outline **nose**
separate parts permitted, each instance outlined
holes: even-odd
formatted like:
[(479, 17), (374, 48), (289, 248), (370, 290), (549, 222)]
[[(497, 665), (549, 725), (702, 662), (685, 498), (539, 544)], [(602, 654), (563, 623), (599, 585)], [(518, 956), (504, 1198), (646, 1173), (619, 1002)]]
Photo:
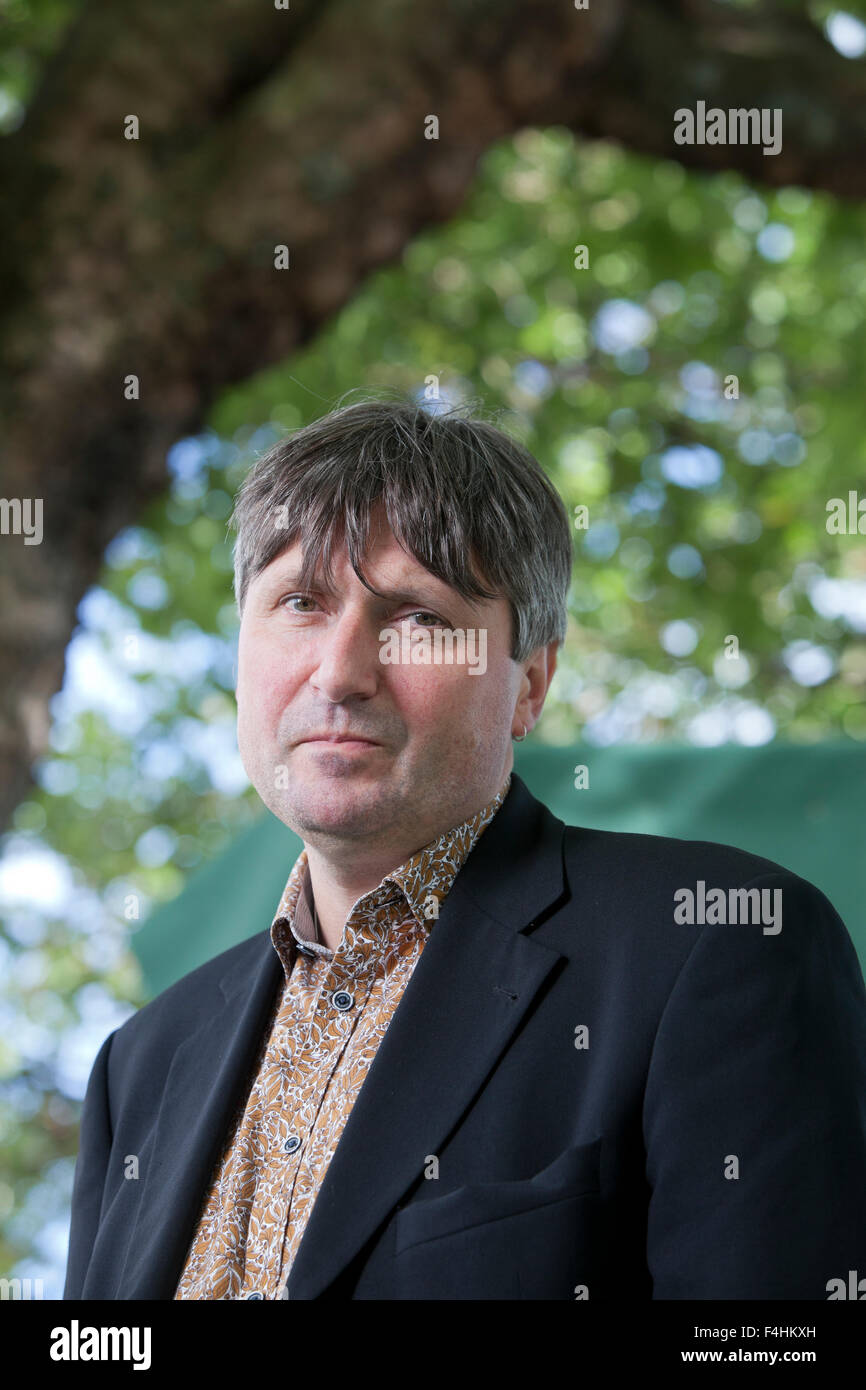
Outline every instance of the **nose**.
[(336, 703), (355, 697), (368, 698), (376, 693), (381, 678), (380, 643), (378, 637), (379, 625), (374, 625), (369, 615), (347, 608), (329, 622), (321, 635), (317, 661), (309, 679), (311, 686), (327, 700)]

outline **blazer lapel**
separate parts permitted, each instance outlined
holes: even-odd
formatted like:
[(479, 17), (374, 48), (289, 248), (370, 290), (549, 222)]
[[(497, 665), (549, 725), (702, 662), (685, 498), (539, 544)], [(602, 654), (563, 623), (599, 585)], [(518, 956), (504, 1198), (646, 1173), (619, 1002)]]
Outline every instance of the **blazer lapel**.
[(178, 1047), (169, 1068), (136, 1217), (117, 1291), (107, 1296), (126, 1299), (172, 1299), (208, 1182), (227, 1134), (227, 1129), (268, 1020), (283, 969), (267, 930), (261, 934), (261, 958), (251, 974), (229, 970), (219, 983), (224, 999), (215, 1009), (212, 1018)]
[(423, 1171), (426, 1155), (436, 1153), (481, 1087), (561, 954), (521, 933), (565, 891), (562, 851), (563, 823), (532, 795), (514, 772), (509, 794), (455, 879), (348, 1118), (311, 1213), (288, 1280), (289, 1298), (316, 1299), (351, 1261)]

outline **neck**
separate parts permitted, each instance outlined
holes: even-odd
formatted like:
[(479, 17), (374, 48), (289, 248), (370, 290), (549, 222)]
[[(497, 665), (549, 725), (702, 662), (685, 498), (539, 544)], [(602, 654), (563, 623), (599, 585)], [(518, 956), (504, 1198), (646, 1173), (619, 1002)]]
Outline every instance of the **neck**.
[(355, 903), (367, 893), (378, 887), (385, 875), (406, 861), (415, 850), (410, 850), (396, 858), (392, 855), (383, 858), (375, 864), (367, 864), (363, 872), (346, 871), (323, 857), (312, 846), (306, 846), (311, 888), (320, 940), (331, 950), (336, 951), (341, 941), (346, 921)]
[(349, 844), (339, 846), (331, 842), (317, 846), (305, 842), (311, 889), (320, 939), (332, 951), (336, 951), (342, 939), (345, 925), (353, 906), (359, 899), (379, 886), (386, 875), (404, 863), (421, 849), (432, 843), (444, 830), (460, 824), (492, 800), (504, 783), (506, 772), (473, 809), (455, 812), (457, 818), (438, 829), (419, 827), (425, 837), (419, 843), (411, 842), (383, 847), (367, 845), (363, 851), (352, 854)]

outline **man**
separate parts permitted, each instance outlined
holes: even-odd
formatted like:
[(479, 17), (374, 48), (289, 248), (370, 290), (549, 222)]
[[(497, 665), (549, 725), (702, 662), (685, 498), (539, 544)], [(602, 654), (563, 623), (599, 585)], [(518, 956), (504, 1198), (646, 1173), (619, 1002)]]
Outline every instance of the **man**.
[(565, 632), (572, 535), (563, 503), (532, 456), (490, 424), (364, 401), (329, 415), (278, 444), (253, 467), (237, 502), (236, 590), (241, 614), (237, 692), (241, 756), (260, 797), (305, 843), (270, 924), (170, 987), (107, 1038), (95, 1062), (84, 1105), (65, 1297), (92, 1299), (821, 1299), (853, 1269), (866, 1274), (866, 990), (849, 934), (816, 887), (769, 861), (720, 844), (565, 827), (514, 775), (512, 746), (538, 722)]

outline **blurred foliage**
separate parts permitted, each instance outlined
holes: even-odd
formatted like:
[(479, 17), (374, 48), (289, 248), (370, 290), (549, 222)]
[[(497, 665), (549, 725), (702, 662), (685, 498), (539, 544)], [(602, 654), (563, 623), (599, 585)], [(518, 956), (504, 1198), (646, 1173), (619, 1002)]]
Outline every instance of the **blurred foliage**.
[[(5, 1164), (0, 1189), (0, 1271), (36, 1275), (62, 1270), (63, 1233), (84, 1080), (100, 1040), (144, 999), (128, 940), (151, 906), (178, 893), (187, 874), (260, 810), (236, 758), (232, 689), (236, 626), (227, 522), (233, 495), (253, 457), (282, 434), (324, 413), (349, 388), (392, 386), (421, 394), (432, 375), (445, 402), (479, 394), (546, 466), (570, 509), (589, 507), (589, 529), (577, 530), (569, 637), (537, 736), (553, 742), (676, 739), (697, 742), (866, 738), (866, 537), (827, 533), (826, 502), (866, 488), (862, 396), (866, 351), (866, 212), (797, 188), (768, 194), (733, 174), (705, 178), (553, 129), (528, 131), (489, 150), (462, 215), (414, 240), (399, 264), (376, 275), (308, 349), (222, 397), (203, 435), (174, 446), (167, 494), (110, 546), (100, 586), (82, 602), (63, 692), (55, 699), (52, 750), (37, 770), (38, 786), (17, 812), (0, 870), (4, 922), (0, 1121)], [(589, 268), (575, 269), (575, 246), (588, 246)], [(723, 657), (730, 636), (739, 640), (740, 660)], [(734, 375), (739, 396), (724, 393)]]
[(34, 95), (48, 59), (58, 49), (72, 22), (84, 7), (81, 0), (0, 0), (0, 133), (7, 133), (18, 128), (23, 119), (27, 105)]

